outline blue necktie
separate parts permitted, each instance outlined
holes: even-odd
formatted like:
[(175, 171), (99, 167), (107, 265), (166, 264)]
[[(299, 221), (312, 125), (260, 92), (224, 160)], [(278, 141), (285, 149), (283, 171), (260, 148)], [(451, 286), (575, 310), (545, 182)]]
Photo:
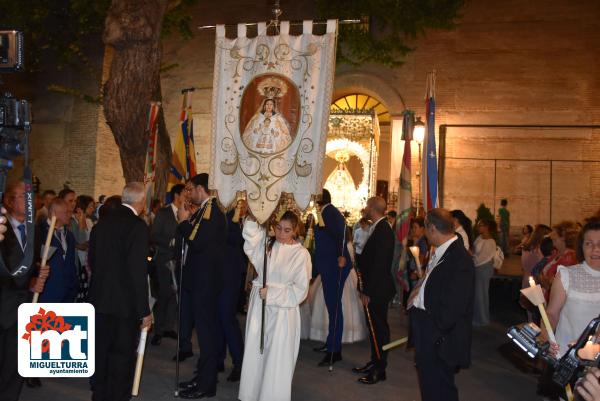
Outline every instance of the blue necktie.
[(21, 244), (23, 249), (24, 249), (26, 245), (27, 237), (25, 230), (25, 226), (24, 224), (20, 224), (18, 227), (19, 233), (20, 231)]

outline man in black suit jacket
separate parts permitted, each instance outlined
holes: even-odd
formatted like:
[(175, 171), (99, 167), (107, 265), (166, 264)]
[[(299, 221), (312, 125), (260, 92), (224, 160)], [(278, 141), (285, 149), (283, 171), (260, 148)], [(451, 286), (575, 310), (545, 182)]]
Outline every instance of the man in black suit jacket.
[(461, 368), (467, 368), (470, 364), (470, 357), (473, 304), (474, 278), (474, 265), (471, 257), (455, 233), (451, 214), (446, 209), (431, 209), (425, 219), (426, 235), (430, 243), (436, 247), (435, 252), (431, 255), (424, 280), (413, 291), (409, 300), (411, 331), (411, 339), (416, 351), (415, 356), (421, 391), (423, 401), (458, 401), (458, 391), (454, 383), (454, 375)]
[(193, 215), (186, 209), (180, 209), (178, 215), (180, 223), (178, 227), (178, 233), (186, 242), (187, 249), (183, 273), (182, 289), (187, 290), (191, 296), (194, 319), (200, 352), (197, 365), (197, 376), (190, 381), (180, 384), (184, 389), (178, 396), (188, 399), (207, 398), (216, 395), (218, 353), (218, 297), (222, 287), (221, 276), (226, 251), (227, 231), (226, 217), (219, 208), (215, 200), (210, 197), (208, 186), (208, 174), (203, 173), (197, 175), (191, 179), (191, 201), (199, 207)]
[(92, 270), (89, 298), (96, 310), (96, 365), (92, 401), (117, 401), (130, 399), (134, 373), (136, 354), (136, 346), (140, 328), (151, 328), (152, 316), (149, 308), (147, 270), (149, 235), (145, 221), (138, 217), (145, 207), (145, 189), (143, 183), (131, 182), (125, 186), (122, 196), (122, 205), (99, 220), (90, 237), (90, 262)]
[(172, 186), (170, 191), (172, 202), (157, 212), (151, 227), (151, 242), (156, 248), (154, 259), (155, 272), (152, 276), (157, 288), (157, 299), (154, 309), (155, 324), (154, 329), (154, 334), (151, 341), (152, 345), (160, 345), (163, 335), (173, 338), (177, 338), (174, 332), (175, 317), (177, 305), (176, 300), (176, 294), (173, 287), (173, 273), (175, 256), (174, 240), (178, 223), (177, 216), (178, 210), (184, 207), (184, 197), (182, 192), (185, 187), (182, 183)]
[[(26, 273), (18, 277), (8, 276), (0, 276), (0, 324), (0, 399), (14, 401), (18, 400), (24, 379), (18, 374), (17, 361), (18, 357), (17, 332), (18, 307), (23, 303), (30, 302), (32, 291), (42, 293), (49, 268), (45, 267), (40, 272), (38, 278), (32, 280), (34, 269), (30, 268)], [(3, 200), (7, 210), (6, 217), (0, 216), (0, 231), (4, 237), (0, 245), (0, 251), (6, 267), (11, 274), (18, 269), (23, 258), (23, 251), (26, 240), (26, 231), (20, 241), (17, 235), (21, 235), (18, 226), (25, 223), (25, 185), (21, 181), (8, 187)], [(33, 232), (31, 236), (33, 242)]]
[(364, 306), (369, 308), (381, 359), (378, 359), (374, 340), (371, 332), (371, 360), (363, 367), (353, 369), (357, 373), (368, 373), (358, 380), (365, 384), (373, 384), (386, 379), (387, 352), (382, 351), (381, 347), (390, 341), (390, 333), (387, 319), (388, 305), (395, 293), (394, 280), (390, 271), (394, 250), (394, 233), (387, 220), (385, 213), (387, 205), (385, 200), (380, 197), (374, 197), (367, 200), (366, 212), (368, 217), (374, 222), (371, 228), (371, 233), (357, 261), (358, 269), (362, 277), (363, 286), (361, 297)]

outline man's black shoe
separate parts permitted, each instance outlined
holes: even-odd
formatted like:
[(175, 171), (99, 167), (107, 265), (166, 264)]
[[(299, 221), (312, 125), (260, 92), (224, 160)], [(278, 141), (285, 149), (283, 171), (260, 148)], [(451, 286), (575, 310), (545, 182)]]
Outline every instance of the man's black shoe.
[(241, 367), (239, 366), (234, 366), (230, 374), (227, 378), (227, 381), (232, 382), (237, 382), (240, 380), (241, 376)]
[(177, 338), (177, 332), (172, 330), (168, 330), (170, 331), (164, 331), (162, 335), (163, 335), (163, 337), (174, 339), (176, 340)]
[(195, 377), (191, 379), (192, 380), (181, 382), (179, 384), (179, 388), (185, 390), (192, 388), (197, 386), (197, 377)]
[(324, 344), (320, 347), (313, 348), (314, 351), (317, 352), (327, 352), (327, 344)]
[[(181, 362), (188, 358), (192, 357), (194, 355), (193, 352), (189, 351), (180, 351), (179, 354), (179, 361)], [(174, 361), (178, 360), (177, 359), (177, 355), (176, 355), (171, 359)]]
[(368, 373), (371, 371), (374, 366), (374, 364), (371, 360), (364, 365), (365, 366), (360, 367), (356, 367), (352, 369), (352, 372), (359, 374)]
[(385, 371), (381, 372), (372, 371), (372, 372), (365, 376), (357, 380), (362, 384), (366, 384), (370, 385), (375, 384), (380, 381), (385, 381), (386, 379), (386, 375)]
[(322, 360), (318, 363), (319, 368), (320, 367), (325, 366), (329, 366), (329, 365), (337, 362), (342, 360), (342, 357), (341, 352), (335, 352), (333, 353), (326, 353)]
[(156, 346), (160, 345), (162, 341), (162, 336), (158, 334), (154, 334), (151, 340), (151, 345)]
[(214, 397), (216, 394), (216, 390), (208, 391), (201, 390), (199, 386), (197, 384), (196, 386), (180, 392), (178, 397), (185, 399), (197, 399)]

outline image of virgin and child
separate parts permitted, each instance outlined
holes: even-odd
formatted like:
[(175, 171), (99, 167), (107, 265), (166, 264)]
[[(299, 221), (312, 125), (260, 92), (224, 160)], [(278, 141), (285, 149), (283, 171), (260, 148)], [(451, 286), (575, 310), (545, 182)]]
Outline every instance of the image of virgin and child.
[(242, 134), (242, 138), (244, 143), (250, 150), (261, 153), (276, 153), (283, 150), (289, 146), (292, 140), (289, 124), (278, 110), (276, 97), (267, 97), (262, 102), (260, 107), (248, 123), (245, 128)]

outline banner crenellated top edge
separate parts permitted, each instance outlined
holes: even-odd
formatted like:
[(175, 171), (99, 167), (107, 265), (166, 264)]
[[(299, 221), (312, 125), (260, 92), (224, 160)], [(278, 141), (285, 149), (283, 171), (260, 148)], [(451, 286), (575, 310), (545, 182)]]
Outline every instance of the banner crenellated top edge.
[[(326, 30), (324, 34), (335, 34), (337, 30), (338, 21), (334, 19), (330, 19), (325, 22), (316, 22), (312, 20), (304, 20), (300, 22), (280, 21), (279, 26), (279, 35), (290, 35), (290, 30), (291, 26), (297, 26), (302, 25), (302, 33), (298, 33), (298, 35), (307, 34), (312, 34), (314, 25), (326, 25)], [(239, 23), (234, 26), (237, 28), (237, 38), (246, 38), (248, 34), (248, 26), (257, 26), (257, 35), (262, 36), (267, 35), (267, 28), (271, 25), (266, 22), (260, 22), (256, 23)], [(215, 25), (216, 31), (216, 38), (222, 38), (226, 37), (226, 24)]]

